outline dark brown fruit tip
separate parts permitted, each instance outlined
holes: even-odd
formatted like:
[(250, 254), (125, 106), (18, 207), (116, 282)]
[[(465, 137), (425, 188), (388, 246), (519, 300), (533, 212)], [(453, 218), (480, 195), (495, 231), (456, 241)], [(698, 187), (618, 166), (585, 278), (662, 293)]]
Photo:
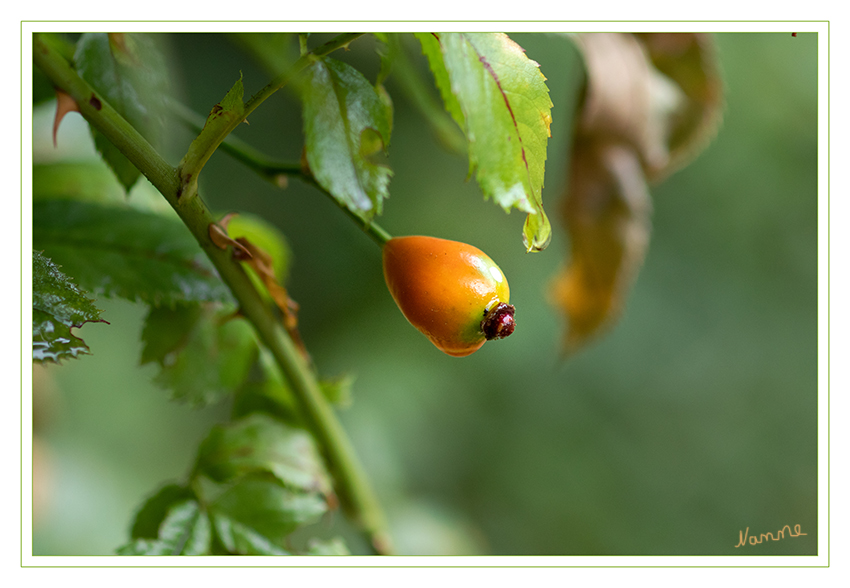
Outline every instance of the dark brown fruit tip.
[(487, 340), (500, 339), (509, 336), (514, 332), (515, 326), (514, 313), (515, 315), (515, 307), (505, 303), (500, 303), (489, 311), (481, 323), (481, 328)]

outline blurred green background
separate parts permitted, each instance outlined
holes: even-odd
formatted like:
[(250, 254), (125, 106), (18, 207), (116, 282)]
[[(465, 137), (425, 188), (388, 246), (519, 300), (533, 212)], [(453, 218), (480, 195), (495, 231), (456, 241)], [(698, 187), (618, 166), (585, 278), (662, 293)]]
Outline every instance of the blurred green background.
[[(215, 154), (201, 179), (202, 196), (219, 212), (238, 210), (261, 214), (284, 230), (294, 253), (289, 294), (301, 304), (300, 329), (322, 375), (355, 374), (354, 403), (340, 414), (387, 510), (400, 552), (419, 554), (815, 554), (817, 550), (817, 180), (817, 40), (814, 34), (718, 34), (727, 103), (719, 135), (694, 163), (653, 189), (653, 231), (648, 255), (619, 323), (605, 336), (567, 362), (558, 358), (564, 319), (546, 302), (548, 283), (565, 258), (568, 238), (559, 226), (547, 251), (529, 256), (521, 244), (522, 213), (507, 214), (483, 199), (474, 181), (466, 182), (467, 162), (440, 150), (420, 115), (390, 83), (396, 112), (389, 162), (395, 172), (381, 225), (393, 234), (427, 234), (470, 242), (487, 252), (509, 276), (519, 327), (514, 335), (461, 360), (443, 355), (404, 320), (384, 286), (378, 248), (326, 197), (295, 179), (284, 192), (265, 183), (224, 154)], [(143, 308), (123, 301), (98, 300), (110, 325), (88, 324), (80, 332), (94, 355), (36, 371), (39, 497), (33, 544), (34, 554), (78, 555), (109, 554), (126, 540), (134, 511), (160, 484), (186, 475), (198, 444), (212, 423), (227, 419), (228, 403), (195, 410), (175, 403), (151, 383), (153, 367), (138, 367)], [(247, 97), (267, 83), (268, 75), (224, 35), (194, 34), (170, 38), (182, 98), (198, 112), (208, 112), (243, 72)], [(570, 42), (557, 35), (512, 34), (546, 75), (554, 105), (544, 200), (554, 221), (563, 189), (574, 85), (580, 66)], [(273, 156), (297, 160), (302, 146), (300, 113), (293, 98), (281, 94), (262, 106), (236, 134)], [(735, 549), (739, 531), (772, 532), (798, 523), (806, 536)], [(371, 41), (363, 38), (338, 57), (357, 65), (373, 80), (378, 67)], [(63, 156), (49, 147), (50, 106), (36, 111), (36, 160)], [(67, 121), (65, 153), (90, 158), (73, 141), (87, 136), (76, 114)], [(310, 532), (348, 535), (356, 552), (358, 543), (337, 515)], [(170, 156), (175, 163), (192, 136), (177, 133)]]

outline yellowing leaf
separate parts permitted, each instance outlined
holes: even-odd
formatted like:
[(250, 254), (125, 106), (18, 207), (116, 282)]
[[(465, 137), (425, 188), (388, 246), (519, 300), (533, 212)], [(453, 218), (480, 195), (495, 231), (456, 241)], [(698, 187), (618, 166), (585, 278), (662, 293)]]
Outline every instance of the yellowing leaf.
[(564, 345), (567, 353), (573, 352), (617, 317), (644, 258), (649, 239), (651, 203), (640, 165), (632, 149), (621, 145), (583, 143), (576, 146), (564, 218), (569, 233), (572, 255), (569, 266), (556, 277), (552, 293), (553, 302), (566, 313), (570, 324)]

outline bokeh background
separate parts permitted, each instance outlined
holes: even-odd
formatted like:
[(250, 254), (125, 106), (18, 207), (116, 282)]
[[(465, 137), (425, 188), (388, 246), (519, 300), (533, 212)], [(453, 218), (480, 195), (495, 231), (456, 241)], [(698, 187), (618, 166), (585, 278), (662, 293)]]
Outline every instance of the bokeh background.
[[(529, 256), (521, 244), (522, 213), (507, 214), (483, 199), (474, 181), (466, 182), (467, 162), (440, 149), (417, 110), (391, 85), (396, 114), (389, 163), (395, 171), (381, 224), (393, 234), (427, 234), (469, 242), (488, 252), (509, 277), (519, 325), (514, 335), (461, 360), (443, 355), (404, 320), (384, 286), (378, 248), (326, 197), (295, 179), (283, 192), (265, 183), (224, 154), (215, 154), (203, 174), (201, 194), (219, 212), (238, 210), (260, 214), (282, 228), (294, 253), (289, 292), (301, 304), (300, 329), (322, 375), (355, 374), (352, 405), (340, 414), (384, 504), (401, 552), (415, 554), (815, 554), (817, 550), (817, 131), (817, 40), (815, 34), (717, 34), (726, 91), (724, 122), (716, 138), (694, 163), (652, 189), (654, 212), (650, 250), (618, 324), (586, 349), (564, 361), (559, 351), (566, 324), (547, 299), (550, 280), (567, 257), (568, 238), (559, 226), (547, 251)], [(94, 355), (34, 371), (37, 441), (34, 555), (109, 555), (126, 540), (135, 509), (164, 482), (186, 476), (197, 445), (213, 423), (228, 419), (228, 402), (197, 410), (169, 401), (167, 392), (152, 385), (153, 366), (138, 367), (143, 308), (123, 301), (98, 300), (110, 325), (88, 324), (80, 332)], [(193, 34), (169, 38), (179, 93), (197, 112), (208, 112), (243, 72), (247, 97), (268, 82), (268, 74), (225, 35)], [(582, 71), (572, 44), (561, 35), (511, 34), (543, 68), (554, 104), (544, 201), (554, 219), (565, 182), (575, 83)], [(281, 92), (256, 112), (237, 134), (272, 156), (297, 160), (302, 143), (298, 103)], [(35, 111), (36, 159), (93, 157), (84, 126), (74, 114), (62, 126), (59, 151), (50, 146), (50, 105)], [(796, 523), (808, 535), (736, 549), (739, 531), (772, 532)], [(338, 57), (357, 65), (372, 79), (379, 66), (370, 41), (362, 39)], [(339, 515), (320, 522), (310, 533), (348, 536), (353, 552), (361, 546)], [(192, 137), (177, 132), (170, 155), (175, 162)]]

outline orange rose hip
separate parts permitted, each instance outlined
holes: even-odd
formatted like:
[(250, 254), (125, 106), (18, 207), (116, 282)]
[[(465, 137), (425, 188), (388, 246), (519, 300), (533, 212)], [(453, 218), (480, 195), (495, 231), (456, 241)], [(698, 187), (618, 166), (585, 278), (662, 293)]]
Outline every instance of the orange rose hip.
[(383, 271), (388, 288), (399, 308), (410, 323), (428, 337), (437, 348), (452, 356), (461, 357), (476, 352), (487, 340), (505, 338), (514, 331), (514, 307), (509, 304), (509, 287), (506, 278), (497, 265), (482, 251), (465, 243), (425, 236), (409, 236), (390, 239), (383, 247)]

